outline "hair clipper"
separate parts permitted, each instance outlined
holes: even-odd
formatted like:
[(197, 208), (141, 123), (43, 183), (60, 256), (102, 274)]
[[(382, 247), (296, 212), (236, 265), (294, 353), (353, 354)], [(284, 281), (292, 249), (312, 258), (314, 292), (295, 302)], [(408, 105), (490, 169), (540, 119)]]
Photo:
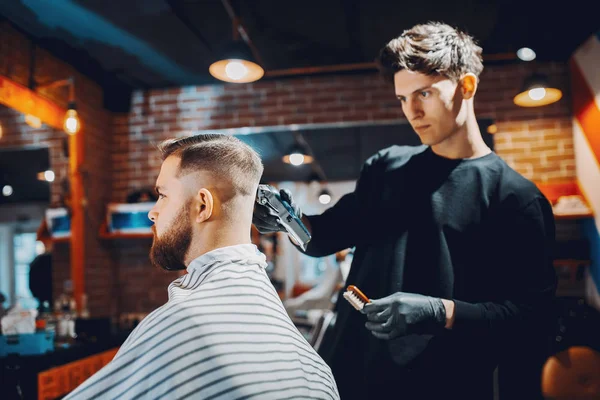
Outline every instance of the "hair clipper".
[(257, 196), (256, 200), (259, 204), (264, 205), (277, 213), (279, 222), (302, 249), (302, 250), (306, 250), (306, 246), (311, 239), (311, 236), (307, 229), (288, 202), (282, 199), (279, 192), (270, 185), (260, 184), (258, 187)]

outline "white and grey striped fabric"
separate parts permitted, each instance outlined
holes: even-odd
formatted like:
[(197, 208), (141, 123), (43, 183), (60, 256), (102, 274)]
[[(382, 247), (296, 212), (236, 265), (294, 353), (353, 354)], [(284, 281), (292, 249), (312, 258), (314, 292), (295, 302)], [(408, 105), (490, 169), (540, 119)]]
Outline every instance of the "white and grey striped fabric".
[(201, 399), (339, 399), (337, 387), (330, 369), (295, 327), (286, 312), (264, 269), (266, 265), (265, 257), (254, 245), (247, 244), (222, 248), (209, 252), (194, 260), (187, 269), (188, 273), (170, 284), (168, 302), (145, 318), (131, 334), (110, 363), (68, 395), (66, 399)]

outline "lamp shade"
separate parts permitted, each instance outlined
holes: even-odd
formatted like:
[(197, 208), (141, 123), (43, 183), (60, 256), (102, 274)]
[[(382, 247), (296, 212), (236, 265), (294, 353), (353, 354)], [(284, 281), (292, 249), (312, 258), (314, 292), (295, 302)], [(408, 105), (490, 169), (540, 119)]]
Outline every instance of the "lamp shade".
[(547, 76), (543, 74), (536, 73), (531, 75), (525, 79), (523, 86), (519, 94), (516, 95), (513, 100), (516, 105), (523, 107), (534, 107), (543, 106), (554, 103), (562, 98), (562, 92), (560, 89), (552, 87)]
[(297, 166), (304, 164), (308, 164), (313, 162), (313, 156), (309, 155), (307, 151), (302, 148), (303, 147), (295, 143), (288, 151), (283, 157), (282, 160), (286, 163), (291, 164)]
[(253, 56), (245, 42), (239, 41), (234, 41), (222, 51), (222, 57), (209, 66), (209, 73), (214, 77), (222, 81), (236, 83), (247, 83), (256, 81), (260, 79), (264, 76), (264, 69), (255, 61)]

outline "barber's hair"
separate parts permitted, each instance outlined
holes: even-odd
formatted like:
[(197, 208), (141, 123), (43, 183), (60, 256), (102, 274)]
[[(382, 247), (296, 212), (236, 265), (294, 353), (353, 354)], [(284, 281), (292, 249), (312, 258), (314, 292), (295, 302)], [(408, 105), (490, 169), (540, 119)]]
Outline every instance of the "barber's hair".
[(428, 75), (441, 75), (457, 82), (467, 73), (474, 73), (478, 78), (483, 70), (482, 55), (482, 48), (478, 46), (474, 38), (468, 34), (446, 24), (438, 22), (428, 22), (428, 23), (416, 25), (390, 41), (381, 49), (377, 62), (381, 74), (388, 80), (393, 82), (394, 74), (403, 70), (408, 70)]
[(177, 176), (183, 176), (193, 172), (207, 171), (216, 177), (230, 182), (233, 190), (232, 195), (255, 196), (257, 187), (260, 181), (263, 171), (263, 165), (259, 155), (251, 147), (240, 140), (230, 135), (220, 134), (201, 134), (197, 135), (174, 139), (168, 139), (158, 145), (163, 161), (170, 156), (175, 156), (181, 159)]

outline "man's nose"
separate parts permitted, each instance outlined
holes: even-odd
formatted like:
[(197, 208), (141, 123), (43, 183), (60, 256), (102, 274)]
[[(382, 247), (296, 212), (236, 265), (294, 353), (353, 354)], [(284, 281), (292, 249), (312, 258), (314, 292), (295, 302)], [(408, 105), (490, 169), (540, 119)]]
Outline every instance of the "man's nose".
[(152, 222), (156, 222), (156, 220), (158, 213), (156, 212), (154, 207), (153, 207), (148, 214), (148, 217)]

